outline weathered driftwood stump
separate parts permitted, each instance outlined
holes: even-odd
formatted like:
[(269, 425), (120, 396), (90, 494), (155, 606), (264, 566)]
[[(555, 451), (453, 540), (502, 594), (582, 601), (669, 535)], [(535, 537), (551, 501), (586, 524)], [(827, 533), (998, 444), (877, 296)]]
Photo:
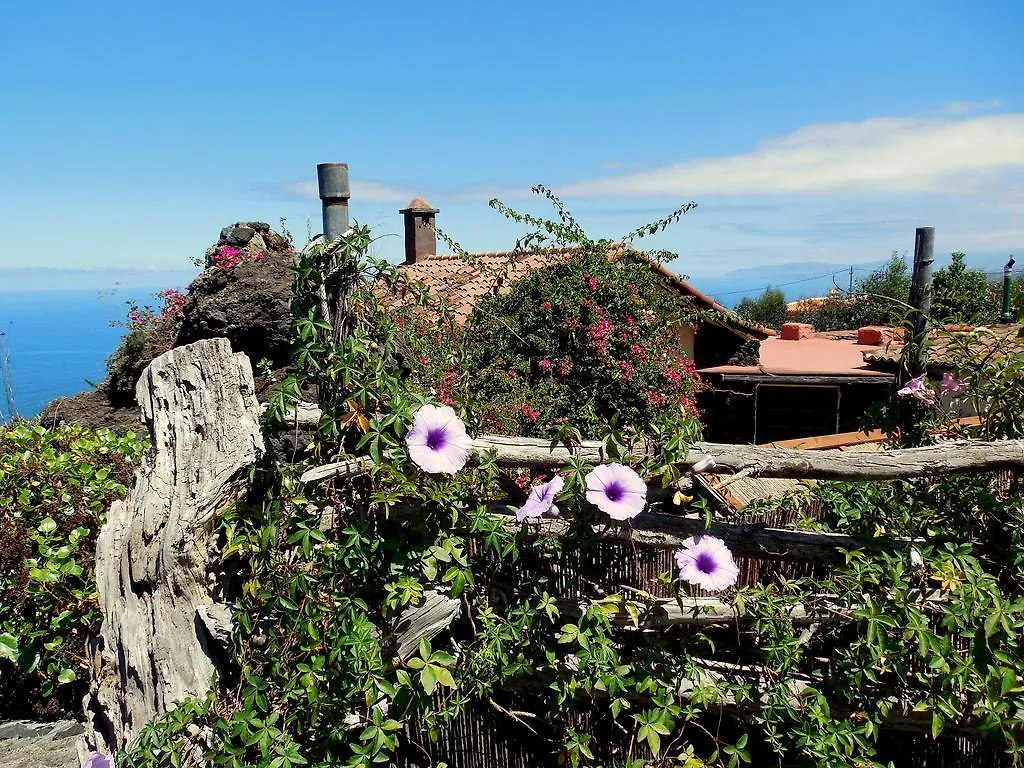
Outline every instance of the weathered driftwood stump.
[(227, 339), (211, 339), (176, 348), (153, 360), (137, 384), (137, 396), (153, 444), (126, 499), (113, 505), (97, 540), (96, 563), (99, 599), (103, 617), (101, 635), (93, 650), (93, 675), (85, 706), (92, 719), (97, 741), (111, 751), (127, 746), (149, 720), (164, 714), (185, 698), (202, 698), (209, 691), (215, 668), (213, 641), (218, 615), (209, 586), (210, 552), (220, 512), (244, 491), (245, 472), (264, 452), (251, 366), (245, 354), (233, 354)]

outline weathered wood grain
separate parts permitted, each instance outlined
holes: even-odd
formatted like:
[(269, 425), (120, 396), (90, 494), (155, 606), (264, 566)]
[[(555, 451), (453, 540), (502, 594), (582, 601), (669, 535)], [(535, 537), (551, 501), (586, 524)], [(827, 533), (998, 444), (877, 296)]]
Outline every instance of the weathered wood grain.
[(232, 354), (228, 340), (212, 338), (174, 349), (154, 359), (137, 384), (137, 396), (153, 443), (125, 500), (113, 504), (97, 539), (96, 568), (102, 625), (86, 707), (99, 739), (111, 751), (127, 746), (148, 721), (165, 713), (184, 698), (202, 698), (208, 691), (215, 671), (213, 625), (221, 635), (228, 617), (216, 608), (209, 588), (210, 552), (220, 512), (239, 497), (244, 487), (245, 472), (264, 452), (251, 367), (245, 354)]

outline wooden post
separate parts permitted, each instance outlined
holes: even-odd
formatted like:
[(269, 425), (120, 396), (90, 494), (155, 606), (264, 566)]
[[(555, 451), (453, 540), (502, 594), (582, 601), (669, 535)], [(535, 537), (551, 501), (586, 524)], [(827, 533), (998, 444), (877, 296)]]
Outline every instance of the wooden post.
[[(905, 354), (898, 381), (901, 386), (911, 379), (925, 375), (927, 366), (927, 342), (928, 320), (930, 313), (934, 242), (934, 227), (919, 227), (916, 231), (913, 270), (909, 298), (909, 303), (912, 308), (906, 322)], [(908, 397), (901, 399), (899, 408), (901, 441), (903, 445), (921, 445), (927, 439), (922, 430), (926, 406), (915, 399)]]

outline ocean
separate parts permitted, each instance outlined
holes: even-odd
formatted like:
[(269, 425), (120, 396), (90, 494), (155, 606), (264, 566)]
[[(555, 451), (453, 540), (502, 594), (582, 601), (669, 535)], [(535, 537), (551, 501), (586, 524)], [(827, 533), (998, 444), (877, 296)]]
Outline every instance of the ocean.
[(0, 292), (0, 365), (0, 423), (11, 417), (3, 388), (5, 369), (2, 357), (5, 342), (10, 357), (9, 374), (13, 387), (16, 415), (27, 418), (34, 417), (52, 399), (88, 390), (106, 377), (105, 361), (115, 350), (124, 334), (124, 329), (111, 324), (126, 318), (128, 301), (133, 300), (141, 304), (158, 304), (153, 298), (156, 288), (112, 291), (87, 290), (60, 291)]

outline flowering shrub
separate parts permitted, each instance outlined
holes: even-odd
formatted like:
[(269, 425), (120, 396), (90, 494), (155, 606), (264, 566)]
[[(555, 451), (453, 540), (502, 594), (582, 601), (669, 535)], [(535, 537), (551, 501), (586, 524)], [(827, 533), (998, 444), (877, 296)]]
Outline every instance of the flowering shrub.
[(648, 264), (628, 256), (610, 262), (605, 244), (596, 244), (564, 263), (542, 268), (514, 284), (508, 294), (486, 297), (479, 305), (466, 327), (466, 371), (445, 370), (443, 374), (461, 382), (471, 370), (472, 390), (464, 393), (483, 430), (513, 435), (552, 436), (570, 427), (583, 434), (598, 435), (614, 416), (621, 427), (641, 433), (696, 424), (698, 415), (693, 396), (701, 386), (693, 361), (681, 352), (680, 330), (696, 318), (676, 295), (668, 291)]
[(95, 432), (71, 425), (52, 431), (26, 423), (0, 429), (0, 681), (0, 718), (35, 716), (77, 710), (83, 689), (81, 684), (87, 667), (81, 651), (86, 638), (97, 631), (99, 619), (93, 565), (95, 536), (110, 503), (124, 495), (145, 444), (131, 433), (120, 438), (107, 430)]
[(240, 249), (227, 245), (216, 248), (210, 257), (210, 266), (216, 269), (229, 270), (244, 262), (258, 262), (266, 257), (266, 252), (255, 243), (251, 243)]
[(152, 359), (173, 347), (184, 316), (184, 305), (188, 294), (176, 289), (166, 289), (154, 295), (160, 302), (159, 309), (146, 305), (140, 306), (134, 302), (129, 303), (127, 321), (115, 324), (125, 328), (126, 334), (118, 348), (108, 360), (109, 388), (112, 399), (133, 401), (135, 386), (141, 373)]

